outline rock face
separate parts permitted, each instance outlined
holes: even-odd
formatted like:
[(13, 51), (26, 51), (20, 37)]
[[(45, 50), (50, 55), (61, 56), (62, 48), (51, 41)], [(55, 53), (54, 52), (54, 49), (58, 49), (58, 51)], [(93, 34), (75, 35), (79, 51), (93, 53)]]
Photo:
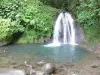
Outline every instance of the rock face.
[(83, 29), (79, 26), (81, 25), (76, 24), (75, 27), (75, 39), (76, 41), (75, 42), (79, 44), (85, 42), (85, 35)]
[(4, 69), (0, 69), (0, 75), (25, 75), (25, 72), (21, 70), (14, 70)]

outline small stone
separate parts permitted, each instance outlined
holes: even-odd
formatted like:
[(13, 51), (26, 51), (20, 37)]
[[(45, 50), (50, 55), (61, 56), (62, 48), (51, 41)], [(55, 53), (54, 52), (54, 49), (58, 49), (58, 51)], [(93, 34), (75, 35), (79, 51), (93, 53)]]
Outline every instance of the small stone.
[(37, 63), (38, 66), (42, 66), (47, 62), (44, 62), (44, 60), (41, 61)]
[(99, 66), (96, 65), (94, 65), (90, 67), (94, 68), (97, 68)]
[(26, 60), (25, 62), (24, 62), (26, 67), (27, 67), (28, 70), (31, 70), (32, 69), (32, 65), (27, 64)]

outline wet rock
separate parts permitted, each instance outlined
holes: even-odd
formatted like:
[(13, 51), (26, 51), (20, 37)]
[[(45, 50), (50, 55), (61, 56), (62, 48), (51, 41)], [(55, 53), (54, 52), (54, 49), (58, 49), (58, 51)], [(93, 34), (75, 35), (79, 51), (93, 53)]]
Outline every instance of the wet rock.
[(99, 53), (100, 55), (100, 47), (96, 49), (95, 53)]
[(27, 67), (28, 70), (31, 70), (32, 69), (32, 65), (29, 65), (26, 61), (24, 62), (26, 67)]
[(31, 75), (36, 75), (36, 72), (33, 68), (32, 70), (32, 65), (29, 65), (26, 61), (24, 62), (27, 69), (29, 70), (30, 74)]
[(36, 75), (44, 75), (44, 72), (38, 71), (37, 70)]
[(79, 75), (77, 74), (72, 72), (71, 75)]
[(94, 68), (97, 68), (99, 66), (96, 65), (94, 65), (90, 67)]
[(100, 55), (97, 55), (97, 59), (99, 60), (100, 59)]
[(100, 60), (95, 60), (92, 62), (91, 63), (89, 66), (89, 67), (94, 68), (99, 68), (100, 62)]
[(65, 68), (64, 65), (61, 64), (60, 66), (60, 64), (56, 66), (56, 74), (60, 73), (66, 70), (63, 69)]
[(55, 73), (55, 69), (56, 70), (54, 65), (50, 63), (46, 63), (43, 67), (43, 71), (45, 74), (43, 75), (49, 75)]
[(36, 75), (36, 71), (33, 69), (30, 70), (30, 75)]
[(0, 69), (0, 75), (25, 75), (25, 72), (22, 70), (14, 70), (10, 69), (12, 70), (8, 69)]
[(38, 66), (43, 66), (46, 62), (43, 60), (37, 63)]

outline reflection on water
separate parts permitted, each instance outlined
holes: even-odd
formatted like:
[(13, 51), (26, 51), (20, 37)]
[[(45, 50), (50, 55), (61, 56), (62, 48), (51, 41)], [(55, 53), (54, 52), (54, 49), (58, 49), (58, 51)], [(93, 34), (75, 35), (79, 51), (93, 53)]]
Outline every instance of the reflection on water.
[[(51, 47), (47, 48), (49, 47), (44, 47), (43, 45), (33, 44), (35, 45), (31, 44), (27, 44), (25, 45), (16, 45), (8, 46), (0, 48), (0, 55), (1, 53), (0, 58), (1, 62), (2, 60), (1, 64), (2, 63), (6, 61), (10, 61), (8, 62), (14, 61), (12, 62), (20, 63), (26, 61), (33, 61), (31, 62), (36, 61), (44, 60), (47, 61), (51, 61), (64, 63), (65, 62), (74, 62), (74, 63), (78, 61), (83, 59), (84, 58), (90, 54), (84, 49), (80, 47), (76, 46), (69, 45), (65, 45), (57, 47)], [(2, 52), (5, 50), (6, 50), (6, 52)]]

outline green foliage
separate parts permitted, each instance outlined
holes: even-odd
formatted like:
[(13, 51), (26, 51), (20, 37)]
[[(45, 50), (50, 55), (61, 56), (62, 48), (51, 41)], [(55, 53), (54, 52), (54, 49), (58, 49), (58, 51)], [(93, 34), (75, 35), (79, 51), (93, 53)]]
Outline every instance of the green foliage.
[(0, 4), (0, 34), (1, 32), (0, 37), (1, 42), (4, 41), (8, 42), (11, 40), (9, 39), (13, 39), (10, 37), (14, 34), (18, 32), (20, 32), (24, 31), (24, 27), (21, 25), (20, 24), (20, 18), (18, 16), (20, 12), (21, 7), (21, 3), (20, 3), (17, 1), (12, 1), (2, 0)]
[[(51, 37), (53, 30), (52, 31), (55, 16), (56, 10), (55, 8), (52, 8), (48, 6), (43, 5), (43, 3), (37, 0), (21, 0), (23, 1), (17, 0), (18, 1), (14, 0), (12, 0), (10, 1), (1, 3), (0, 6), (0, 13), (1, 11), (0, 16), (4, 19), (10, 19), (11, 22), (16, 22), (15, 26), (16, 25), (20, 26), (18, 27), (20, 28), (16, 27), (18, 31), (15, 30), (13, 33), (13, 31), (8, 33), (7, 31), (6, 35), (10, 36), (9, 37), (13, 34), (19, 31), (21, 32), (23, 29), (24, 33), (22, 37), (18, 42), (21, 43), (23, 42), (28, 43), (37, 42), (39, 39), (41, 43), (42, 42), (47, 39)], [(14, 27), (13, 25), (11, 28), (8, 29), (10, 30), (14, 29)], [(6, 28), (3, 29), (6, 31)], [(0, 36), (4, 37), (3, 35)]]
[(42, 42), (47, 39), (50, 38), (53, 32), (53, 25), (54, 21), (53, 20), (55, 16), (56, 10), (57, 9), (53, 8), (43, 5), (44, 4), (37, 0), (28, 0), (26, 1), (25, 1), (23, 9), (24, 11), (22, 12), (23, 16), (22, 19), (21, 24), (25, 26), (25, 31), (23, 35), (23, 39), (22, 37), (19, 41), (19, 43), (23, 41), (26, 42), (26, 40), (31, 43), (32, 42), (37, 43), (40, 39), (41, 41), (39, 42)]
[(5, 40), (5, 39), (9, 38), (12, 34), (17, 32), (20, 31), (24, 31), (24, 28), (20, 25), (16, 23), (18, 22), (14, 21), (11, 21), (11, 19), (0, 19), (0, 38)]
[(42, 2), (47, 5), (54, 7), (58, 9), (62, 9), (70, 12), (74, 14), (75, 16), (76, 12), (76, 7), (78, 3), (78, 0), (39, 0)]
[(10, 18), (12, 20), (16, 20), (16, 16), (20, 11), (21, 7), (21, 3), (18, 2), (20, 1), (7, 2), (6, 0), (5, 2), (0, 4), (0, 16), (3, 18)]
[(84, 29), (84, 31), (86, 35), (87, 42), (93, 42), (98, 40), (99, 43), (100, 41), (100, 34), (99, 36), (100, 32), (100, 10), (99, 5), (100, 7), (99, 0), (79, 0), (80, 5), (78, 6), (77, 7), (77, 18), (78, 16), (77, 20), (82, 26)]

